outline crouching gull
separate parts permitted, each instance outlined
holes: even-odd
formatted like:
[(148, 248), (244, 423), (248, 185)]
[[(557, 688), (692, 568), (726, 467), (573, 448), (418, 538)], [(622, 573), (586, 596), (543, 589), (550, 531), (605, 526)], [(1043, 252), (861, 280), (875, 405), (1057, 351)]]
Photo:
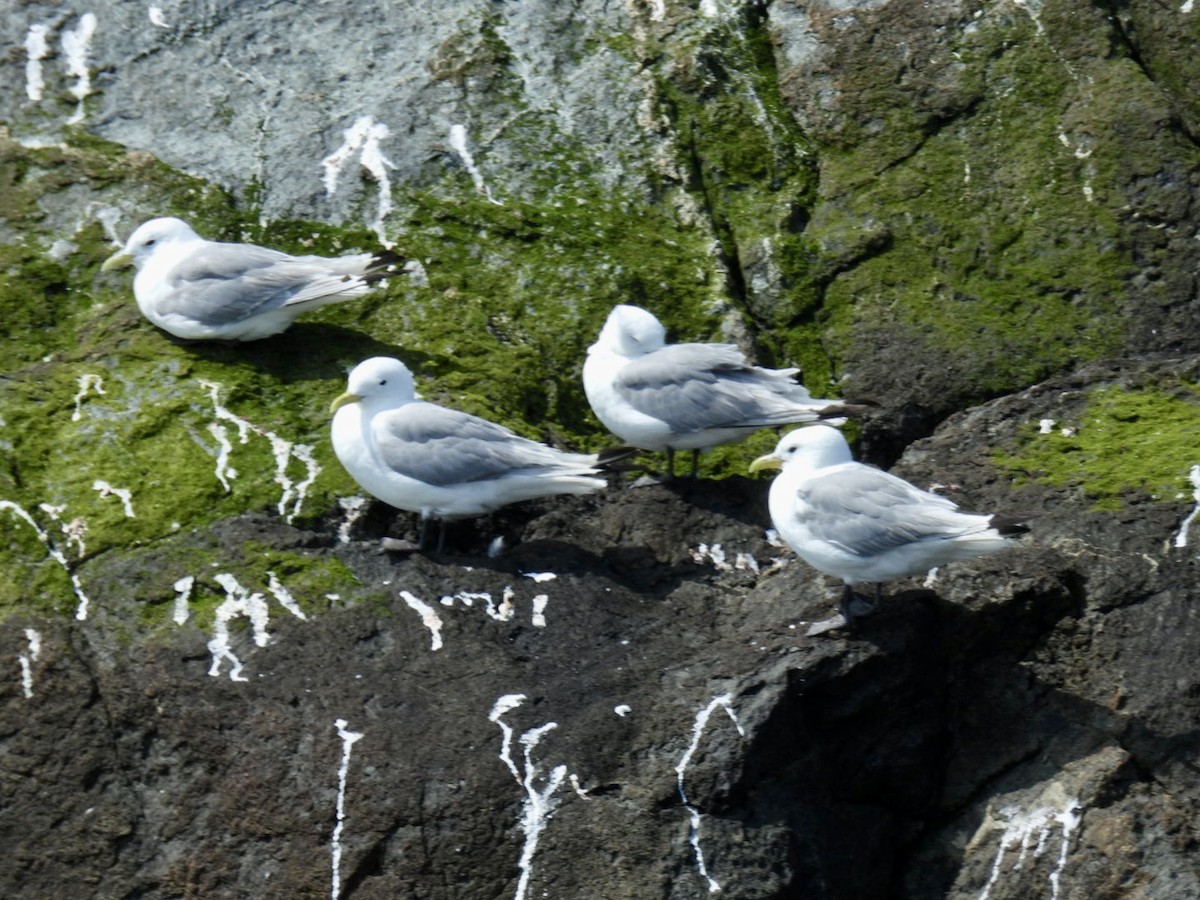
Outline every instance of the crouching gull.
[(769, 488), (769, 512), (777, 532), (802, 559), (820, 572), (841, 578), (845, 585), (840, 611), (845, 625), (851, 627), (856, 614), (854, 586), (864, 582), (875, 583), (875, 601), (879, 600), (879, 583), (926, 572), (947, 562), (970, 559), (1004, 549), (1012, 544), (1011, 536), (1029, 531), (1025, 525), (995, 516), (964, 513), (949, 499), (918, 488), (891, 474), (853, 460), (849, 446), (840, 432), (824, 424), (796, 429), (783, 436), (772, 453), (758, 458), (750, 466), (751, 473), (770, 468), (782, 469)]
[(438, 550), (444, 549), (445, 520), (482, 515), (506, 504), (550, 495), (588, 493), (606, 487), (600, 466), (630, 453), (625, 449), (598, 455), (565, 452), (520, 436), (498, 424), (417, 398), (412, 374), (401, 361), (386, 357), (373, 357), (358, 364), (349, 375), (347, 392), (333, 400), (332, 441), (334, 451), (346, 470), (364, 490), (389, 505), (420, 514), (422, 547), (428, 518), (441, 520)]
[(256, 340), (284, 332), (300, 314), (324, 305), (359, 297), (400, 267), (405, 260), (393, 253), (348, 255), (343, 257), (296, 256), (250, 244), (214, 242), (202, 238), (185, 222), (176, 218), (156, 218), (143, 223), (131, 234), (124, 247), (103, 262), (102, 272), (135, 265), (134, 294), (141, 313), (158, 327), (179, 338), (190, 340)]
[(589, 347), (583, 370), (584, 391), (596, 417), (623, 441), (639, 449), (668, 452), (668, 477), (674, 477), (674, 450), (693, 450), (692, 473), (695, 477), (699, 450), (744, 439), (757, 429), (844, 415), (847, 409), (839, 400), (817, 399), (795, 380), (797, 368), (774, 370), (751, 365), (736, 345), (711, 343), (667, 344), (665, 328), (653, 314), (633, 305), (617, 305), (610, 313), (595, 343)]

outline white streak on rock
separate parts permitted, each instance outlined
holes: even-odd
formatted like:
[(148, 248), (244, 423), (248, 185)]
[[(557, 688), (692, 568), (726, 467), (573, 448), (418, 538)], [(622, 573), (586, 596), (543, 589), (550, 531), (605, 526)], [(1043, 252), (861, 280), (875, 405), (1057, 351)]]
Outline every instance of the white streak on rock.
[(1181, 6), (1179, 12), (1183, 14), (1188, 14), (1192, 12), (1194, 7), (1194, 0), (1186, 0)]
[(1065, 867), (1072, 834), (1081, 822), (1081, 802), (1073, 797), (1060, 809), (1047, 805), (1026, 813), (1015, 807), (1008, 807), (998, 812), (1006, 821), (988, 881), (979, 896), (979, 900), (988, 900), (992, 888), (1000, 878), (1004, 858), (1011, 850), (1019, 851), (1011, 870), (1021, 869), (1027, 859), (1030, 847), (1034, 845), (1034, 858), (1041, 856), (1053, 831), (1060, 827), (1062, 834), (1058, 862), (1048, 877), (1052, 892), (1052, 900), (1058, 900), (1061, 875)]
[(371, 225), (382, 245), (391, 249), (394, 243), (387, 239), (383, 229), (383, 221), (393, 208), (392, 193), (388, 171), (396, 166), (382, 154), (380, 142), (389, 137), (390, 131), (386, 125), (369, 116), (361, 116), (349, 127), (343, 131), (344, 139), (340, 147), (322, 160), (326, 197), (332, 197), (336, 191), (340, 175), (352, 157), (357, 153), (362, 166), (378, 185), (379, 195), (376, 219)]
[[(279, 514), (290, 524), (299, 513), (306, 498), (308, 489), (320, 473), (321, 469), (313, 454), (313, 448), (309, 445), (291, 443), (268, 432), (276, 463), (275, 481), (281, 485), (282, 492), (278, 507)], [(306, 472), (305, 477), (294, 484), (286, 474), (289, 462), (293, 457), (305, 466)], [(288, 505), (294, 496), (295, 500), (288, 513)]]
[(117, 488), (112, 486), (105, 481), (97, 479), (93, 481), (92, 487), (100, 494), (101, 498), (106, 498), (110, 496), (115, 496), (120, 499), (123, 507), (124, 515), (128, 518), (136, 518), (131, 501), (131, 491), (127, 489)]
[(724, 551), (719, 543), (710, 546), (702, 542), (697, 548), (690, 550), (690, 554), (696, 564), (703, 564), (707, 561), (711, 561), (715, 568), (719, 571), (729, 571), (732, 567), (727, 563)]
[(510, 694), (501, 696), (496, 702), (489, 714), (489, 720), (499, 726), (502, 732), (502, 744), (499, 756), (512, 773), (515, 779), (520, 783), (520, 776), (517, 768), (511, 757), (511, 746), (513, 729), (501, 720), (502, 716), (519, 707), (527, 699), (525, 694)]
[(620, 717), (623, 717), (629, 714), (633, 710), (630, 706), (625, 704), (621, 704), (614, 708), (614, 713)]
[(557, 574), (550, 572), (539, 572), (537, 573), (523, 573), (526, 577), (531, 579), (537, 583), (541, 583), (557, 579)]
[(340, 876), (340, 865), (342, 850), (340, 841), (346, 817), (345, 810), (345, 798), (352, 745), (363, 737), (364, 733), (348, 731), (346, 727), (348, 723), (345, 719), (336, 719), (335, 726), (342, 741), (342, 755), (338, 773), (338, 791), (336, 807), (336, 823), (331, 839), (331, 900), (338, 900), (341, 891)]
[(533, 605), (532, 623), (533, 627), (546, 628), (546, 620), (544, 614), (545, 609), (549, 601), (548, 595), (544, 594), (539, 594), (534, 597), (532, 601)]
[(502, 747), (499, 756), (524, 790), (526, 795), (522, 808), (521, 825), (526, 839), (518, 865), (521, 873), (513, 900), (527, 900), (533, 858), (540, 836), (559, 805), (559, 801), (553, 796), (566, 778), (567, 769), (564, 764), (554, 768), (545, 780), (545, 786), (539, 790), (535, 784), (540, 772), (532, 759), (532, 751), (540, 742), (543, 735), (558, 727), (557, 723), (551, 722), (524, 732), (519, 739), (523, 749), (524, 770), (523, 775), (511, 757), (513, 728), (502, 721), (502, 716), (521, 705), (526, 698), (523, 694), (503, 695), (494, 705), (488, 718), (502, 729)]
[(151, 6), (147, 9), (149, 21), (157, 27), (164, 28), (170, 28), (165, 19), (163, 11), (160, 7), (155, 6)]
[(349, 543), (351, 529), (365, 511), (367, 501), (365, 497), (359, 496), (338, 498), (339, 507), (346, 513), (346, 517), (338, 527), (338, 543)]
[(52, 521), (59, 524), (66, 546), (75, 545), (77, 556), (82, 557), (87, 553), (84, 538), (88, 531), (86, 521), (80, 516), (68, 522), (61, 517), (66, 509), (65, 505), (54, 505), (46, 503), (41, 503), (38, 508), (44, 512)]
[(29, 27), (24, 44), (27, 59), (26, 64), (26, 93), (31, 102), (37, 103), (43, 99), (45, 87), (41, 61), (49, 56), (49, 48), (47, 37), (49, 26), (45, 24), (34, 24)]
[(210, 422), (207, 427), (208, 432), (218, 441), (218, 450), (215, 471), (215, 475), (227, 492), (232, 490), (230, 479), (236, 478), (238, 473), (229, 463), (232, 452), (232, 444), (229, 439), (227, 429), (218, 422)]
[[(47, 549), (48, 555), (63, 568), (71, 582), (74, 593), (79, 602), (75, 616), (78, 621), (86, 620), (89, 603), (89, 597), (84, 593), (80, 580), (71, 569), (64, 554), (54, 545), (46, 531), (42, 529), (27, 511), (17, 504), (6, 500), (0, 500), (0, 510), (7, 509), (20, 519), (28, 524), (35, 532), (39, 540)], [(44, 509), (48, 504), (42, 504)], [(62, 509), (54, 507), (50, 509)]]
[[(218, 442), (219, 447), (215, 471), (215, 475), (227, 492), (231, 490), (230, 480), (237, 477), (237, 471), (229, 464), (233, 448), (228, 432), (220, 421), (228, 421), (237, 427), (239, 444), (247, 444), (252, 433), (267, 440), (271, 447), (276, 465), (275, 480), (283, 489), (277, 510), (290, 524), (300, 512), (309, 487), (321, 471), (310, 446), (293, 443), (231, 412), (220, 403), (220, 384), (202, 379), (198, 385), (208, 392), (217, 421), (209, 423), (208, 430)], [(302, 480), (294, 483), (286, 473), (291, 459), (295, 459), (305, 466), (306, 474)]]
[(213, 577), (226, 591), (226, 598), (217, 609), (213, 636), (207, 644), (213, 659), (208, 675), (216, 677), (220, 674), (222, 660), (228, 660), (231, 666), (229, 676), (232, 681), (249, 681), (240, 674), (244, 665), (232, 651), (230, 645), (229, 622), (239, 616), (245, 616), (250, 620), (256, 645), (262, 648), (269, 643), (269, 635), (266, 630), (269, 619), (269, 611), (263, 595), (257, 592), (252, 594), (238, 583), (231, 574), (221, 573)]
[(64, 31), (61, 38), (61, 47), (66, 60), (66, 71), (68, 76), (76, 78), (75, 84), (69, 88), (69, 93), (77, 99), (78, 105), (76, 112), (67, 120), (69, 124), (76, 124), (84, 118), (83, 101), (92, 91), (88, 61), (89, 47), (97, 26), (96, 16), (90, 12), (81, 16), (76, 29)]
[(28, 645), (27, 653), (18, 654), (18, 660), (21, 671), (23, 693), (26, 698), (32, 698), (33, 691), (32, 665), (39, 658), (41, 649), (41, 636), (35, 629), (26, 627), (24, 631)]
[(1056, 421), (1051, 418), (1044, 418), (1039, 421), (1039, 434), (1049, 434), (1053, 432)]
[(273, 571), (268, 571), (268, 590), (286, 610), (299, 619), (307, 621), (307, 617), (299, 606), (294, 597), (279, 580)]
[(707, 884), (709, 893), (715, 893), (721, 891), (721, 885), (708, 874), (699, 840), (701, 813), (690, 803), (685, 787), (685, 773), (692, 757), (698, 748), (702, 735), (713, 712), (718, 708), (723, 708), (732, 720), (740, 736), (745, 734), (731, 707), (732, 697), (728, 693), (713, 698), (708, 705), (698, 712), (694, 722), (691, 742), (675, 768), (677, 779), (677, 790), (683, 804), (689, 815), (689, 841), (695, 854), (698, 871)]
[(499, 201), (495, 200), (485, 182), (482, 174), (475, 162), (469, 148), (466, 127), (461, 124), (452, 124), (449, 133), (449, 145), (459, 157), (468, 173), (471, 177), (477, 192), (486, 197), (490, 202), (501, 205)]
[(515, 595), (511, 586), (505, 586), (499, 606), (493, 614), (489, 603), (488, 614), (499, 621), (509, 621), (515, 616), (515, 608), (512, 601)]
[(486, 554), (489, 559), (495, 559), (500, 557), (504, 551), (505, 547), (505, 539), (503, 535), (498, 535), (489, 543)]
[(177, 595), (175, 601), (173, 613), (173, 621), (177, 624), (181, 625), (185, 623), (189, 616), (188, 602), (195, 583), (195, 576), (185, 576), (175, 582), (173, 586)]
[(281, 486), (282, 492), (277, 508), (280, 515), (286, 517), (286, 521), (291, 522), (291, 517), (286, 514), (287, 506), (293, 495), (295, 488), (291, 480), (286, 473), (292, 450), (292, 443), (270, 433), (268, 438), (276, 466), (274, 481)]
[(83, 400), (91, 390), (95, 390), (98, 394), (104, 395), (103, 381), (100, 375), (89, 373), (85, 373), (78, 378), (79, 390), (74, 397), (74, 411), (71, 417), (72, 421), (79, 421), (82, 417), (81, 405)]
[(435, 609), (406, 590), (401, 590), (399, 596), (405, 601), (408, 606), (419, 614), (423, 625), (431, 631), (431, 651), (436, 651), (443, 646), (441, 631), (443, 624)]
[(589, 801), (593, 799), (587, 789), (583, 788), (577, 773), (571, 773), (569, 777), (569, 781), (575, 793), (582, 798)]
[(1193, 496), (1197, 504), (1184, 520), (1174, 540), (1174, 547), (1179, 548), (1187, 547), (1188, 533), (1191, 525), (1200, 513), (1200, 465), (1193, 465), (1190, 470), (1189, 479), (1194, 489)]
[(738, 570), (749, 570), (756, 573), (760, 571), (759, 564), (753, 555), (741, 552), (738, 552), (735, 559), (734, 568)]

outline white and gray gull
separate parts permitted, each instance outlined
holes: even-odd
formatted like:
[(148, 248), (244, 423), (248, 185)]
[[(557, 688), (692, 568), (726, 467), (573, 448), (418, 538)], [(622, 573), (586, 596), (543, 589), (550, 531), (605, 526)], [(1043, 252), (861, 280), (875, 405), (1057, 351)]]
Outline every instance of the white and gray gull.
[(924, 573), (945, 563), (986, 555), (1012, 546), (1012, 536), (1029, 531), (1023, 524), (994, 516), (962, 512), (948, 498), (920, 489), (894, 475), (853, 460), (848, 443), (839, 431), (824, 424), (795, 429), (782, 437), (774, 451), (753, 461), (750, 472), (771, 468), (782, 469), (769, 488), (769, 516), (782, 539), (806, 562), (820, 572), (840, 578), (845, 585), (841, 611), (846, 626), (853, 626), (856, 585), (875, 582), (875, 601), (879, 596), (879, 583)]
[(600, 455), (565, 452), (523, 437), (502, 426), (470, 414), (420, 400), (416, 395), (412, 373), (401, 361), (387, 357), (374, 357), (361, 362), (349, 374), (347, 391), (332, 402), (332, 449), (348, 472), (363, 489), (390, 506), (420, 514), (422, 546), (428, 518), (442, 521), (438, 550), (444, 546), (445, 520), (481, 515), (513, 502), (559, 494), (584, 494), (604, 488)]
[(821, 419), (845, 413), (840, 400), (813, 398), (807, 389), (796, 381), (797, 368), (774, 370), (752, 365), (735, 345), (716, 343), (666, 344), (666, 329), (652, 313), (632, 305), (617, 305), (610, 313), (595, 343), (589, 347), (583, 370), (584, 391), (596, 417), (625, 443), (644, 450), (668, 452), (668, 476), (674, 476), (674, 450), (693, 450), (692, 473), (694, 477), (700, 450), (747, 438), (754, 430)]
[(202, 239), (185, 221), (169, 217), (149, 220), (133, 231), (123, 248), (104, 261), (103, 271), (135, 265), (134, 293), (139, 309), (153, 324), (177, 337), (188, 340), (256, 340), (284, 332), (300, 314), (321, 306), (356, 298), (370, 291), (377, 283), (399, 269), (404, 259), (389, 252), (379, 254), (363, 253), (334, 258), (292, 255), (251, 244), (215, 242)]

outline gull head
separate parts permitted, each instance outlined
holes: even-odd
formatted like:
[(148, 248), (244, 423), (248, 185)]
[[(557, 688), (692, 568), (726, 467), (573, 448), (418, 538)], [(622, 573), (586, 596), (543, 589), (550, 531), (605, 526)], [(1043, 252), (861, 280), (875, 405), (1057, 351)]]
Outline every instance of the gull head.
[(373, 357), (358, 364), (350, 373), (348, 378), (347, 391), (333, 401), (330, 408), (331, 413), (350, 403), (363, 402), (383, 408), (399, 406), (416, 399), (414, 380), (410, 370), (399, 360), (387, 357)]
[(179, 242), (199, 241), (199, 237), (187, 223), (177, 218), (165, 217), (150, 220), (142, 224), (131, 234), (123, 248), (112, 255), (102, 264), (101, 271), (108, 271), (125, 267), (131, 264), (140, 269), (155, 251), (164, 246)]
[(621, 304), (614, 307), (610, 313), (596, 343), (590, 349), (607, 350), (628, 358), (636, 358), (660, 349), (666, 344), (666, 332), (664, 327), (654, 315), (639, 307)]
[(814, 470), (853, 461), (849, 446), (843, 435), (834, 428), (827, 425), (812, 425), (793, 430), (782, 437), (772, 453), (757, 458), (750, 465), (751, 474), (766, 469), (779, 469), (795, 464)]

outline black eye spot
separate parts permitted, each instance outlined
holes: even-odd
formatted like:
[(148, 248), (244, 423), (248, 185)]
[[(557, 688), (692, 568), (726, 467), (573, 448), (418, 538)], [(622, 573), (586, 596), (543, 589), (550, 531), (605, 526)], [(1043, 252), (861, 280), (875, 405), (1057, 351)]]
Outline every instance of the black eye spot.
[(384, 386), (388, 383), (386, 379), (379, 381), (380, 386)]

